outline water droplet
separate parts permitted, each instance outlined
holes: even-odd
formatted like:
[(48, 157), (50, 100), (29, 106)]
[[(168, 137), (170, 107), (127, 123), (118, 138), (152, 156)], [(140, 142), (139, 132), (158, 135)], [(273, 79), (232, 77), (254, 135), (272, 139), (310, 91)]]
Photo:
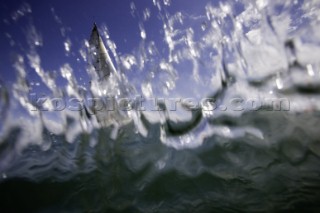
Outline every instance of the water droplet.
[(163, 1), (164, 5), (169, 6), (170, 6), (171, 2), (171, 0), (165, 0)]
[(64, 43), (65, 50), (66, 52), (70, 52), (71, 46), (71, 42), (68, 38)]
[(277, 88), (280, 90), (281, 89), (283, 89), (284, 85), (283, 86), (283, 81), (279, 78), (277, 78), (276, 81)]
[(144, 19), (145, 21), (149, 19), (151, 14), (150, 9), (148, 8), (146, 8), (143, 13)]
[(145, 30), (141, 30), (141, 37), (142, 39), (146, 39), (146, 34)]
[(122, 58), (122, 63), (127, 70), (130, 70), (132, 66), (137, 64), (135, 57), (131, 55), (128, 55)]
[(310, 76), (314, 76), (315, 74), (315, 73), (311, 64), (309, 64), (305, 67), (307, 67), (307, 71)]
[(17, 9), (14, 13), (13, 12), (11, 16), (12, 20), (17, 21), (22, 17), (23, 17), (32, 12), (30, 5), (26, 3), (24, 3), (18, 8), (20, 9)]
[(202, 22), (201, 27), (201, 28), (204, 32), (207, 28), (207, 23), (206, 22)]
[(152, 87), (150, 83), (143, 83), (141, 87), (142, 92), (144, 96), (149, 97), (151, 97), (153, 92), (152, 91)]
[(131, 2), (130, 4), (131, 14), (134, 18), (135, 15), (136, 7), (134, 3), (135, 2)]
[(269, 1), (263, 0), (258, 0), (256, 3), (258, 8), (261, 9), (262, 9), (267, 6), (268, 2)]

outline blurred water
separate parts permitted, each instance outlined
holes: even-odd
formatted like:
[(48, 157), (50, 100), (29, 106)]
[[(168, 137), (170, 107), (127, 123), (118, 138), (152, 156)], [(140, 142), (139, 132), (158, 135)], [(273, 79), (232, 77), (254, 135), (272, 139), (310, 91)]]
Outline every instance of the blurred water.
[[(117, 211), (140, 212), (229, 212), (318, 211), (320, 198), (320, 135), (319, 130), (320, 52), (319, 1), (234, 1), (208, 2), (199, 16), (188, 15), (182, 11), (172, 14), (168, 12), (170, 1), (153, 0), (154, 6), (158, 8), (158, 14), (153, 14), (146, 8), (139, 22), (141, 41), (135, 51), (119, 55), (106, 27), (100, 26), (100, 32), (115, 62), (115, 70), (105, 82), (100, 83), (91, 63), (88, 41), (83, 41), (83, 47), (79, 50), (86, 65), (87, 77), (92, 83), (81, 83), (75, 73), (72, 62), (61, 64), (57, 73), (48, 72), (41, 65), (42, 56), (36, 48), (45, 44), (42, 40), (40, 31), (31, 25), (26, 36), (29, 47), (27, 52), (18, 52), (15, 59), (16, 81), (12, 86), (0, 81), (0, 172), (2, 180), (0, 186), (0, 209), (22, 210), (34, 212), (110, 212)], [(177, 104), (177, 110), (171, 110), (170, 102), (159, 103), (160, 111), (151, 110), (151, 105), (144, 112), (135, 107), (129, 111), (118, 110), (105, 116), (102, 121), (85, 111), (53, 110), (54, 102), (45, 102), (46, 112), (36, 107), (34, 95), (38, 84), (42, 84), (47, 98), (73, 98), (86, 99), (92, 97), (134, 98), (141, 95), (147, 100), (154, 98), (192, 98), (195, 102), (205, 98), (213, 98), (215, 109), (210, 111), (214, 105), (206, 105), (192, 111), (189, 104)], [(151, 34), (145, 24), (151, 16), (161, 17), (163, 37), (161, 41), (145, 39)], [(10, 17), (14, 20), (32, 16), (32, 8), (26, 2)], [(36, 81), (26, 74), (26, 66), (32, 67), (41, 82)], [(65, 54), (70, 54), (73, 40), (69, 38), (64, 41)], [(264, 102), (263, 107), (257, 108), (251, 106), (252, 100)], [(139, 13), (132, 2), (132, 14)], [(238, 104), (233, 100), (244, 100)]]

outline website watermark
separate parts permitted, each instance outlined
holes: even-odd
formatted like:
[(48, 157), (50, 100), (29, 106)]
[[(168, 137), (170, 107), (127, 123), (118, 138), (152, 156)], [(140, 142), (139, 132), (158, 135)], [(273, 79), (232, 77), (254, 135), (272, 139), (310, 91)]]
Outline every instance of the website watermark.
[(31, 102), (34, 107), (31, 111), (61, 111), (65, 110), (76, 111), (81, 111), (87, 109), (93, 114), (98, 112), (119, 110), (122, 111), (129, 111), (133, 110), (138, 111), (176, 111), (182, 109), (188, 111), (195, 111), (199, 110), (206, 111), (256, 111), (260, 110), (273, 111), (290, 111), (290, 103), (289, 99), (283, 98), (248, 99), (242, 98), (240, 97), (221, 100), (213, 98), (204, 98), (200, 99), (192, 98), (169, 98), (157, 97), (145, 98), (141, 96), (137, 96), (133, 98), (117, 98), (113, 97), (93, 98), (60, 98), (38, 97), (35, 95), (31, 95)]

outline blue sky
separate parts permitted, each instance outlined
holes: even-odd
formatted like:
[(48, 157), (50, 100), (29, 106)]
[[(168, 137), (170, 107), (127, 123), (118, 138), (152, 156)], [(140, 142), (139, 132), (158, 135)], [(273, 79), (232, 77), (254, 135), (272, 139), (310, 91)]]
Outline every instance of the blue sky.
[[(159, 50), (166, 47), (162, 45), (164, 38), (161, 32), (163, 21), (158, 17), (159, 12), (152, 0), (81, 0), (75, 1), (53, 0), (40, 1), (36, 0), (23, 1), (17, 0), (13, 1), (9, 0), (5, 0), (0, 3), (0, 48), (0, 79), (9, 84), (15, 81), (15, 72), (12, 65), (15, 60), (15, 55), (20, 54), (24, 56), (31, 50), (27, 43), (28, 30), (33, 26), (42, 39), (43, 45), (36, 48), (41, 58), (41, 66), (47, 71), (57, 70), (65, 63), (69, 63), (75, 71), (81, 74), (85, 72), (85, 64), (76, 60), (80, 57), (79, 50), (83, 44), (84, 39), (88, 39), (94, 21), (100, 27), (107, 26), (111, 39), (117, 46), (117, 53), (120, 55), (130, 53), (139, 46), (141, 41), (139, 25), (143, 20), (143, 11), (147, 8), (151, 11), (151, 18), (143, 23), (147, 33), (147, 40), (155, 40)], [(204, 7), (208, 1), (195, 1), (173, 0), (169, 7), (164, 8), (169, 14), (173, 14), (178, 11), (182, 11), (190, 15), (205, 14)], [(30, 67), (26, 66), (27, 78), (32, 79), (39, 80), (36, 74)], [(65, 50), (64, 43), (68, 38), (72, 44), (70, 54), (66, 55)], [(31, 13), (26, 12), (26, 5), (29, 5), (32, 11)], [(18, 12), (22, 10), (25, 12), (25, 16), (20, 17)], [(133, 14), (131, 6), (133, 2), (136, 9)], [(66, 30), (63, 36), (60, 30)], [(10, 44), (10, 41), (14, 41), (14, 45)]]

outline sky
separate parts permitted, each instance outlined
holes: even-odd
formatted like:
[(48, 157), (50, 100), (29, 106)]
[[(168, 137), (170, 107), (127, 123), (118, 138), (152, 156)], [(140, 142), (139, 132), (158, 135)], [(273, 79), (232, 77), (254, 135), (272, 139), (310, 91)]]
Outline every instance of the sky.
[[(25, 1), (19, 0), (5, 0), (0, 2), (0, 79), (8, 85), (15, 81), (16, 77), (13, 65), (16, 60), (17, 54), (25, 56), (30, 52), (30, 45), (28, 45), (28, 38), (30, 35), (30, 31), (39, 36), (41, 45), (36, 46), (36, 51), (40, 55), (42, 68), (46, 71), (50, 71), (59, 70), (60, 66), (68, 62), (79, 75), (84, 74), (86, 64), (81, 62), (79, 50), (83, 45), (83, 41), (89, 38), (93, 23), (97, 23), (98, 28), (107, 27), (111, 40), (117, 45), (117, 54), (120, 55), (130, 53), (138, 47), (142, 40), (140, 34), (139, 23), (143, 23), (144, 27), (148, 32), (146, 40), (156, 41), (159, 49), (165, 48), (163, 32), (161, 31), (163, 22), (159, 16), (159, 11), (152, 0), (79, 0), (75, 1), (53, 0), (40, 1), (36, 0), (29, 0)], [(208, 1), (200, 1), (170, 0), (170, 6), (164, 8), (168, 14), (173, 14), (178, 11), (182, 11), (190, 15), (205, 14), (204, 8)], [(26, 64), (27, 79), (32, 79), (39, 80), (37, 74)], [(147, 21), (143, 21), (143, 13), (148, 8), (151, 15)], [(71, 41), (70, 51), (67, 55), (64, 43)], [(162, 5), (165, 4), (160, 0)]]

